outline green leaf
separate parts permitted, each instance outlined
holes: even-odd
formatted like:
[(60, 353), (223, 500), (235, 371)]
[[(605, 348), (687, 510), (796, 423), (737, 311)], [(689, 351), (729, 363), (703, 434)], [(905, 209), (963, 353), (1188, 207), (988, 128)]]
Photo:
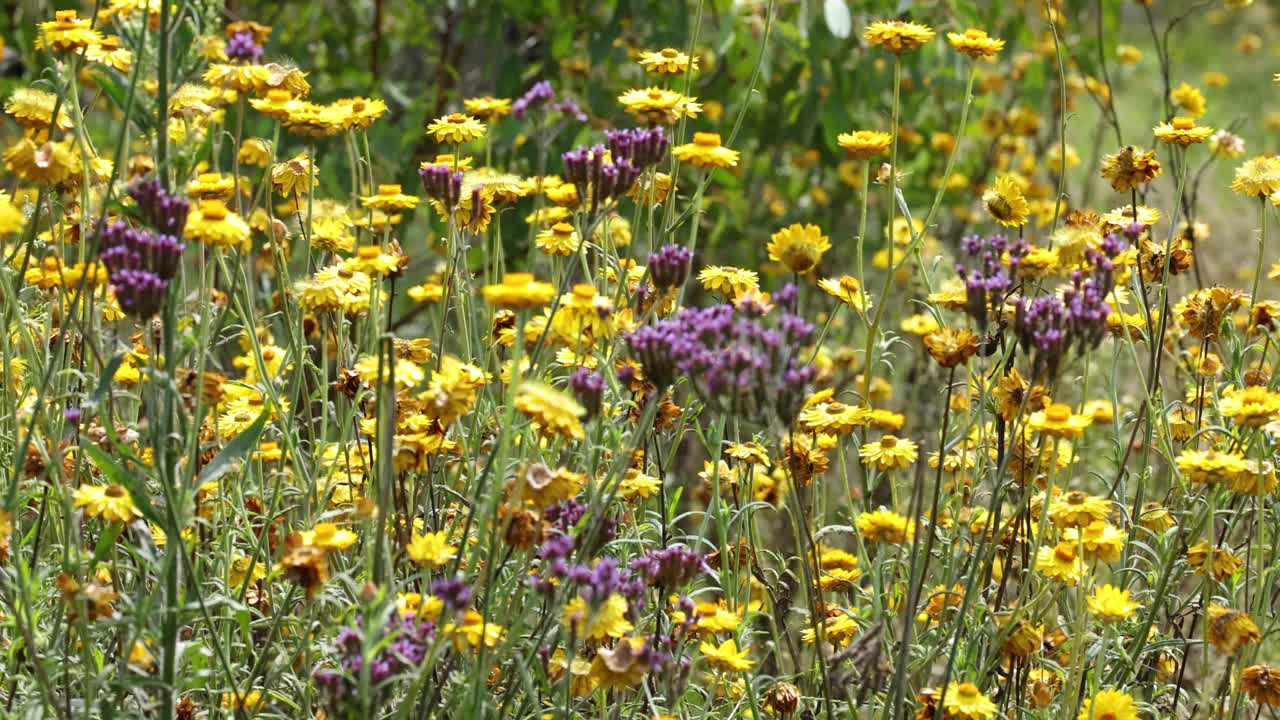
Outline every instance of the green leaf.
[(149, 520), (158, 524), (163, 524), (157, 512), (151, 503), (142, 476), (129, 472), (104, 451), (91, 444), (86, 444), (82, 447), (96, 467), (102, 472), (109, 482), (121, 485), (127, 489), (136, 507)]
[(125, 356), (123, 352), (112, 357), (100, 378), (98, 386), (93, 395), (92, 399), (95, 404), (100, 404), (107, 395), (109, 391), (115, 375), (123, 363)]
[(256, 447), (263, 432), (270, 413), (264, 410), (252, 424), (226, 445), (200, 473), (198, 483), (202, 484), (213, 481), (218, 479), (233, 469), (234, 465), (245, 457)]
[(124, 528), (124, 523), (112, 522), (104, 530), (95, 547), (93, 563), (96, 564), (106, 559), (110, 552), (112, 547)]

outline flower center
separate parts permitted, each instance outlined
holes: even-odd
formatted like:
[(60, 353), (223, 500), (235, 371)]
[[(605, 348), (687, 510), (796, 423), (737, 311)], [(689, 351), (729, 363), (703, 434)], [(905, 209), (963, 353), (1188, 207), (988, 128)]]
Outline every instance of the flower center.
[(104, 495), (113, 498), (119, 499), (127, 496), (127, 492), (121, 485), (113, 484), (108, 486), (104, 491)]
[(697, 132), (694, 136), (694, 144), (704, 147), (717, 147), (721, 145), (721, 139), (719, 134), (706, 132)]
[(1067, 404), (1055, 403), (1046, 410), (1046, 418), (1054, 422), (1065, 422), (1069, 420), (1071, 416), (1071, 409)]
[(883, 449), (895, 449), (898, 442), (897, 436), (887, 435), (881, 439), (880, 444)]
[(380, 184), (378, 187), (378, 195), (399, 195), (402, 191), (402, 186), (399, 184)]
[(1178, 116), (1178, 117), (1173, 118), (1172, 123), (1173, 128), (1180, 130), (1191, 130), (1194, 126), (1194, 120), (1187, 117)]

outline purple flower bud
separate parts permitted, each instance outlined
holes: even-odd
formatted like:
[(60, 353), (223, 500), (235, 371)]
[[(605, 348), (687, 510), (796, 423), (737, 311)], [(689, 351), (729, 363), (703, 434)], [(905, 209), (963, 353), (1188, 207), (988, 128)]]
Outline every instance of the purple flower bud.
[(674, 244), (661, 247), (658, 251), (650, 255), (647, 261), (648, 272), (655, 287), (661, 290), (679, 287), (683, 285), (689, 275), (693, 253), (688, 249)]
[(570, 378), (570, 386), (578, 400), (586, 410), (588, 418), (592, 418), (599, 414), (606, 385), (604, 378), (600, 373), (585, 367), (579, 367)]
[(239, 61), (252, 63), (257, 62), (262, 58), (264, 50), (261, 46), (257, 44), (252, 33), (246, 32), (238, 32), (227, 41), (225, 51), (228, 58), (233, 61)]

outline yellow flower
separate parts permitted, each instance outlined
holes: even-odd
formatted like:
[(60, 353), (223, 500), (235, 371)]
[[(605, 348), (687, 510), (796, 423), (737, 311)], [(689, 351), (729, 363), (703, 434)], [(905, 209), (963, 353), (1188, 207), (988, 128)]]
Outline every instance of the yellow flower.
[(509, 115), (512, 109), (512, 101), (508, 99), (485, 96), (483, 97), (469, 98), (464, 100), (464, 109), (467, 114), (481, 121), (490, 122)]
[(946, 713), (946, 717), (958, 720), (989, 720), (997, 714), (998, 709), (994, 702), (974, 684), (967, 682), (961, 683), (951, 682), (946, 689), (941, 704)]
[[(5, 112), (11, 115), (20, 124), (27, 128), (44, 129), (50, 126), (54, 108), (57, 103), (57, 95), (32, 88), (19, 88), (14, 90), (5, 102)], [(68, 131), (75, 127), (64, 106), (58, 111), (57, 128), (63, 131)]]
[(1170, 102), (1179, 109), (1193, 118), (1198, 118), (1204, 115), (1206, 110), (1206, 102), (1201, 90), (1184, 81), (1170, 91)]
[(112, 68), (120, 72), (126, 72), (132, 67), (133, 57), (132, 52), (120, 46), (120, 39), (116, 36), (103, 36), (97, 44), (90, 46), (83, 52), (87, 60)]
[(627, 619), (628, 604), (624, 597), (615, 591), (596, 607), (592, 607), (583, 597), (577, 596), (563, 608), (563, 620), (566, 625), (572, 625), (578, 638), (589, 640), (602, 640), (608, 638), (620, 638), (633, 630), (634, 626)]
[(706, 290), (720, 293), (727, 298), (731, 299), (748, 292), (758, 290), (758, 274), (752, 271), (734, 267), (720, 266), (707, 266), (698, 274), (698, 279)]
[(340, 264), (320, 269), (309, 282), (300, 282), (294, 287), (300, 307), (315, 312), (341, 312), (347, 315), (357, 315), (368, 311), (372, 284), (370, 276)]
[(242, 585), (247, 580), (251, 583), (258, 582), (266, 577), (266, 566), (245, 555), (237, 554), (233, 560), (229, 570), (229, 585), (234, 586)]
[(1263, 386), (1250, 386), (1242, 389), (1230, 389), (1224, 392), (1218, 406), (1219, 412), (1225, 417), (1229, 417), (1237, 424), (1255, 428), (1265, 425), (1275, 419), (1280, 412), (1280, 393), (1271, 391)]
[(220, 247), (235, 248), (246, 252), (250, 247), (250, 227), (238, 214), (229, 210), (222, 200), (209, 199), (200, 201), (199, 205), (191, 209), (186, 226), (186, 238), (197, 241), (214, 248)]
[(1049, 518), (1059, 527), (1086, 527), (1099, 520), (1107, 520), (1112, 514), (1111, 502), (1107, 498), (1089, 495), (1081, 491), (1071, 491), (1052, 501), (1049, 507)]
[(870, 299), (863, 290), (860, 282), (855, 277), (844, 275), (839, 278), (826, 278), (817, 283), (823, 291), (854, 309), (861, 312), (866, 310), (870, 305)]
[(831, 247), (830, 239), (816, 225), (796, 223), (773, 233), (767, 248), (769, 259), (783, 264), (789, 270), (798, 274), (806, 274), (820, 263), (823, 256)]
[(555, 296), (556, 288), (553, 284), (537, 281), (531, 273), (506, 273), (501, 283), (484, 286), (482, 290), (486, 302), (496, 307), (515, 308), (530, 308), (544, 306), (551, 302)]
[(246, 692), (240, 691), (224, 694), (221, 700), (222, 708), (233, 714), (253, 714), (262, 707), (264, 700), (261, 692), (257, 690), (252, 690)]
[(1142, 55), (1142, 51), (1133, 45), (1121, 44), (1116, 47), (1116, 53), (1118, 62), (1122, 65), (1132, 66), (1141, 61)]
[(30, 137), (24, 137), (6, 151), (4, 157), (6, 168), (27, 182), (38, 185), (57, 185), (81, 173), (82, 165), (79, 154), (74, 151), (70, 139), (59, 142), (46, 141), (38, 144)]
[(889, 510), (879, 509), (874, 511), (861, 513), (856, 520), (857, 527), (863, 538), (870, 542), (882, 542), (890, 544), (901, 544), (913, 538), (915, 530), (914, 524), (899, 514)]
[(1056, 580), (1070, 586), (1076, 585), (1085, 572), (1085, 566), (1083, 559), (1078, 555), (1075, 544), (1064, 541), (1053, 547), (1043, 546), (1037, 551), (1035, 567), (1038, 572), (1051, 579)]
[(738, 649), (736, 641), (730, 637), (718, 646), (705, 641), (700, 644), (699, 649), (710, 665), (718, 669), (733, 672), (739, 672), (749, 670), (756, 664), (747, 657), (750, 648)]
[(1096, 588), (1086, 599), (1088, 611), (1104, 622), (1115, 623), (1128, 619), (1141, 605), (1131, 600), (1128, 589), (1121, 589), (1109, 584), (1105, 584)]
[(443, 531), (420, 534), (414, 533), (409, 544), (406, 549), (410, 559), (420, 565), (438, 569), (444, 566), (454, 559), (458, 553), (457, 548), (448, 542), (447, 533)]
[(81, 485), (74, 494), (74, 506), (78, 508), (83, 507), (87, 516), (114, 522), (128, 523), (141, 516), (130, 495), (123, 486), (116, 484), (107, 485)]
[(452, 113), (436, 120), (428, 126), (427, 132), (437, 143), (448, 144), (462, 144), (481, 138), (485, 132), (485, 126), (474, 118), (462, 113)]
[(1139, 720), (1139, 713), (1132, 697), (1122, 691), (1111, 689), (1101, 689), (1093, 697), (1084, 701), (1076, 720)]
[(196, 179), (188, 184), (187, 189), (192, 198), (199, 199), (217, 199), (225, 201), (230, 199), (235, 190), (235, 179), (216, 172), (198, 174)]
[(477, 648), (483, 645), (488, 648), (496, 647), (506, 635), (506, 630), (504, 626), (498, 624), (486, 622), (481, 614), (474, 610), (468, 610), (464, 615), (462, 624), (458, 625), (451, 623), (444, 626), (443, 631), (444, 635), (453, 637), (455, 648), (460, 651), (469, 647)]
[(871, 464), (880, 470), (905, 469), (915, 462), (917, 458), (917, 444), (909, 439), (901, 439), (893, 435), (883, 435), (879, 441), (863, 444), (859, 449), (859, 455), (862, 460)]
[(1083, 549), (1087, 561), (1115, 562), (1119, 560), (1127, 538), (1127, 534), (1105, 521), (1097, 520), (1081, 528), (1067, 528), (1063, 534), (1063, 539)]
[(1013, 176), (1006, 174), (998, 177), (993, 185), (982, 195), (982, 201), (987, 211), (999, 224), (1009, 227), (1017, 227), (1025, 223), (1029, 213), (1029, 206), (1021, 187)]
[(92, 27), (92, 21), (88, 19), (80, 19), (76, 10), (60, 10), (55, 13), (55, 20), (40, 23), (35, 45), (36, 49), (71, 50), (80, 51), (100, 43), (101, 37)]
[(566, 222), (559, 222), (539, 232), (535, 239), (535, 244), (538, 249), (550, 255), (566, 257), (577, 251), (582, 243), (574, 226)]
[(956, 50), (970, 58), (992, 60), (1005, 47), (1005, 40), (990, 37), (986, 32), (980, 29), (969, 28), (963, 34), (952, 32), (947, 32), (947, 40)]
[(278, 163), (271, 168), (271, 180), (276, 192), (287, 197), (292, 197), (296, 195), (307, 195), (318, 183), (318, 168), (306, 153), (300, 153), (288, 161)]
[(696, 118), (702, 111), (702, 106), (695, 98), (686, 96), (676, 91), (655, 87), (639, 89), (630, 89), (618, 97), (618, 101), (623, 105), (626, 111), (639, 119), (655, 124), (663, 124), (670, 125), (682, 118)]
[(1220, 652), (1233, 655), (1244, 645), (1259, 642), (1261, 635), (1258, 626), (1246, 612), (1232, 609), (1214, 603), (1209, 606), (1207, 617), (1207, 639)]
[(338, 528), (334, 523), (323, 522), (317, 524), (311, 531), (301, 531), (300, 536), (304, 544), (320, 547), (326, 550), (340, 550), (348, 548), (358, 540), (358, 536), (352, 531)]
[(1241, 166), (1237, 168), (1231, 186), (1233, 192), (1250, 197), (1268, 197), (1280, 190), (1280, 157), (1265, 155), (1255, 157), (1244, 162)]
[(837, 401), (827, 401), (813, 404), (805, 407), (796, 420), (800, 427), (816, 432), (840, 435), (850, 433), (857, 427), (866, 426), (870, 416), (869, 408), (862, 406), (853, 406)]
[(695, 132), (693, 142), (675, 147), (672, 152), (676, 159), (701, 168), (725, 168), (737, 166), (739, 158), (739, 152), (722, 146), (719, 134), (706, 132)]
[[(841, 612), (835, 616), (822, 619), (818, 624), (825, 641), (834, 645), (842, 645), (848, 642), (859, 629), (856, 621), (845, 612)], [(813, 644), (818, 636), (813, 627), (806, 627), (801, 634), (802, 641), (807, 644)]]
[(591, 662), (590, 679), (601, 688), (621, 690), (638, 685), (643, 679), (649, 666), (643, 659), (646, 649), (646, 642), (644, 637), (628, 637), (622, 639), (611, 648), (601, 648)]
[(390, 212), (415, 209), (420, 200), (416, 197), (404, 194), (400, 184), (379, 184), (375, 195), (361, 197), (362, 206)]
[(1177, 116), (1169, 122), (1160, 124), (1153, 129), (1153, 133), (1158, 140), (1173, 145), (1185, 146), (1202, 143), (1213, 133), (1213, 128), (1204, 126), (1197, 126), (1192, 118)]
[(1131, 146), (1126, 146), (1116, 153), (1103, 156), (1101, 173), (1104, 178), (1109, 180), (1113, 189), (1118, 192), (1128, 192), (1150, 182), (1161, 173), (1161, 164), (1156, 160), (1154, 151), (1147, 151)]
[(315, 217), (312, 221), (309, 237), (310, 244), (314, 248), (327, 251), (332, 253), (353, 251), (356, 237), (352, 231), (352, 223), (344, 216)]
[(936, 330), (924, 336), (923, 341), (929, 356), (943, 368), (952, 368), (967, 362), (978, 350), (978, 338), (974, 333), (966, 328), (952, 328), (948, 327)]
[(881, 46), (896, 54), (900, 54), (905, 51), (914, 50), (933, 40), (936, 34), (932, 29), (925, 25), (907, 21), (894, 20), (890, 21), (877, 21), (868, 26), (864, 33), (864, 38), (873, 45)]
[(691, 68), (697, 71), (698, 67), (697, 57), (693, 58), (683, 52), (670, 47), (657, 51), (641, 51), (637, 61), (648, 73), (676, 75), (686, 73)]
[(370, 276), (384, 276), (399, 275), (407, 263), (407, 258), (401, 254), (397, 245), (393, 242), (389, 248), (390, 252), (383, 250), (378, 244), (363, 245), (357, 248), (354, 256), (343, 260), (343, 266), (351, 270), (362, 272)]
[(888, 133), (869, 130), (857, 130), (850, 133), (840, 133), (837, 137), (837, 143), (851, 158), (863, 159), (883, 154), (889, 149), (892, 143), (892, 136)]
[(900, 324), (900, 327), (903, 332), (923, 337), (941, 328), (936, 318), (930, 313), (919, 313), (903, 319)]
[(1220, 582), (1224, 582), (1235, 575), (1243, 565), (1242, 559), (1225, 547), (1212, 546), (1207, 542), (1202, 542), (1187, 548), (1186, 557), (1188, 565), (1195, 569), (1197, 575), (1210, 575)]
[(580, 420), (586, 413), (585, 409), (571, 397), (548, 386), (538, 383), (525, 383), (518, 390), (515, 401), (515, 408), (532, 420), (535, 426), (542, 435), (549, 438), (559, 436), (567, 440), (580, 440), (585, 437)]
[(1261, 707), (1265, 705), (1273, 708), (1280, 707), (1280, 667), (1257, 664), (1243, 669), (1241, 673), (1241, 686), (1248, 697)]
[(1249, 471), (1249, 462), (1242, 454), (1231, 452), (1221, 452), (1212, 449), (1204, 451), (1191, 448), (1184, 448), (1176, 459), (1177, 468), (1194, 483), (1205, 484), (1212, 484), (1231, 481)]
[(17, 234), (25, 227), (26, 218), (23, 212), (12, 200), (7, 192), (0, 191), (0, 237)]
[(380, 99), (372, 99), (359, 97), (341, 99), (332, 104), (332, 108), (342, 117), (342, 124), (345, 129), (359, 128), (366, 129), (371, 126), (373, 122), (384, 115), (388, 109), (386, 103)]
[(1037, 431), (1047, 436), (1070, 439), (1078, 437), (1083, 434), (1083, 430), (1092, 423), (1091, 417), (1084, 415), (1077, 415), (1072, 412), (1071, 406), (1061, 403), (1053, 403), (1043, 410), (1032, 413), (1028, 421), (1028, 425), (1032, 430)]

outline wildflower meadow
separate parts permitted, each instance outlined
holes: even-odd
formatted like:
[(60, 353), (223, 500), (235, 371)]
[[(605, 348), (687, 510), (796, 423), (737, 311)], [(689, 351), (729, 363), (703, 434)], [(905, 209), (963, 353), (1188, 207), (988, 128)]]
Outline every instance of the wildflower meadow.
[(627, 720), (1201, 720), (1277, 720), (1280, 703), (1280, 7), (1269, 0), (287, 0), (6, 0), (0, 21), (0, 717)]

